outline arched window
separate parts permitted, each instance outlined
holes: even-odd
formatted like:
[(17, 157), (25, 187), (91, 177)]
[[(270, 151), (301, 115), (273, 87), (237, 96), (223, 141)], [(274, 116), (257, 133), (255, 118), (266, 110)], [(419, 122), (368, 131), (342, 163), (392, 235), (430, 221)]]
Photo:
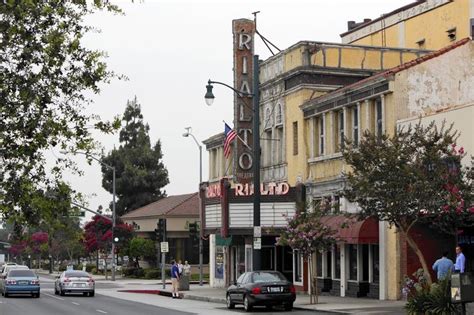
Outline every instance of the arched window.
[(265, 125), (264, 123), (265, 129), (271, 128), (273, 123), (271, 115), (271, 110), (270, 108), (266, 108), (265, 113)]

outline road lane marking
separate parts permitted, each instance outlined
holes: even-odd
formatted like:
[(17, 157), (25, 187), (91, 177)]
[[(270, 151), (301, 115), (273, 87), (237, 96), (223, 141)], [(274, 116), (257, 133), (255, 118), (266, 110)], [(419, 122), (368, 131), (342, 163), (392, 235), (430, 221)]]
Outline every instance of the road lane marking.
[(45, 293), (45, 295), (46, 295), (53, 298), (64, 301), (64, 299), (59, 297), (56, 297), (56, 296)]
[(95, 310), (98, 312), (105, 314), (107, 314), (107, 312), (100, 310)]
[(75, 305), (81, 305), (79, 303), (75, 302), (70, 302)]

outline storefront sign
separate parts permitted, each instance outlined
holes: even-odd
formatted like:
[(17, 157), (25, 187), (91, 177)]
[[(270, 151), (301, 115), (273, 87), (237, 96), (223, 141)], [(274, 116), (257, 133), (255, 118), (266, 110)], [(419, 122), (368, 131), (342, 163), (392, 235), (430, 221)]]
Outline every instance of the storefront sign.
[(221, 197), (222, 193), (221, 192), (221, 187), (220, 183), (216, 183), (218, 184), (210, 184), (206, 189), (206, 197), (208, 198), (212, 198)]
[(254, 45), (255, 25), (254, 21), (246, 19), (233, 20), (233, 33), (234, 43), (233, 47), (234, 61), (234, 87), (245, 94), (234, 93), (234, 117), (235, 127), (239, 136), (243, 141), (235, 141), (236, 150), (233, 152), (237, 154), (234, 159), (234, 172), (238, 182), (245, 183), (250, 183), (253, 176), (251, 171), (253, 164), (253, 157), (252, 153), (249, 149), (253, 144), (251, 143), (253, 130), (252, 121), (253, 114), (252, 107), (252, 97), (247, 94), (253, 94), (253, 65)]
[(257, 238), (261, 237), (261, 226), (254, 226), (254, 237), (259, 237)]
[[(289, 191), (289, 187), (288, 183), (282, 182), (284, 183), (276, 183), (260, 184), (260, 191), (262, 196), (269, 195), (286, 195)], [(248, 196), (253, 195), (253, 185), (247, 183), (245, 184), (236, 184), (235, 189), (235, 196)]]

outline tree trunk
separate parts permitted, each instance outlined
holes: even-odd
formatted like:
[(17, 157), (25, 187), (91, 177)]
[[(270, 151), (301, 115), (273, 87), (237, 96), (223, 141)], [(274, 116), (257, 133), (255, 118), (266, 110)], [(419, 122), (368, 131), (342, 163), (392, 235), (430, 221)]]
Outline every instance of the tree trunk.
[(427, 264), (423, 254), (414, 240), (409, 234), (409, 229), (408, 231), (404, 231), (402, 230), (406, 237), (407, 242), (417, 256), (421, 264), (425, 274), (427, 282), (430, 286), (432, 284), (432, 280), (431, 276), (430, 271)]

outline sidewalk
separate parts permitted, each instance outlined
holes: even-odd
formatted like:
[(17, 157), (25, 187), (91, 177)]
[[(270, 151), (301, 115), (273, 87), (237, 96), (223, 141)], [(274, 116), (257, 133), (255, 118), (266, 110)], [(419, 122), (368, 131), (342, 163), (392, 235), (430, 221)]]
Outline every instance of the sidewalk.
[[(381, 313), (402, 314), (406, 313), (404, 309), (405, 301), (381, 301), (372, 299), (328, 296), (322, 296), (318, 297), (318, 304), (309, 304), (309, 296), (304, 294), (298, 294), (294, 306), (295, 309), (311, 310), (328, 313), (349, 314), (369, 314), (367, 313), (377, 314)], [(226, 290), (223, 288), (212, 288), (207, 285), (202, 286), (196, 285), (191, 285), (190, 291), (181, 291), (182, 298), (193, 300), (225, 304), (225, 298)], [(122, 292), (141, 293), (157, 294), (167, 296), (171, 296), (171, 289), (168, 285), (163, 291), (161, 284), (154, 290), (150, 290), (151, 286), (145, 289), (142, 287), (131, 285), (126, 288), (118, 290)]]

